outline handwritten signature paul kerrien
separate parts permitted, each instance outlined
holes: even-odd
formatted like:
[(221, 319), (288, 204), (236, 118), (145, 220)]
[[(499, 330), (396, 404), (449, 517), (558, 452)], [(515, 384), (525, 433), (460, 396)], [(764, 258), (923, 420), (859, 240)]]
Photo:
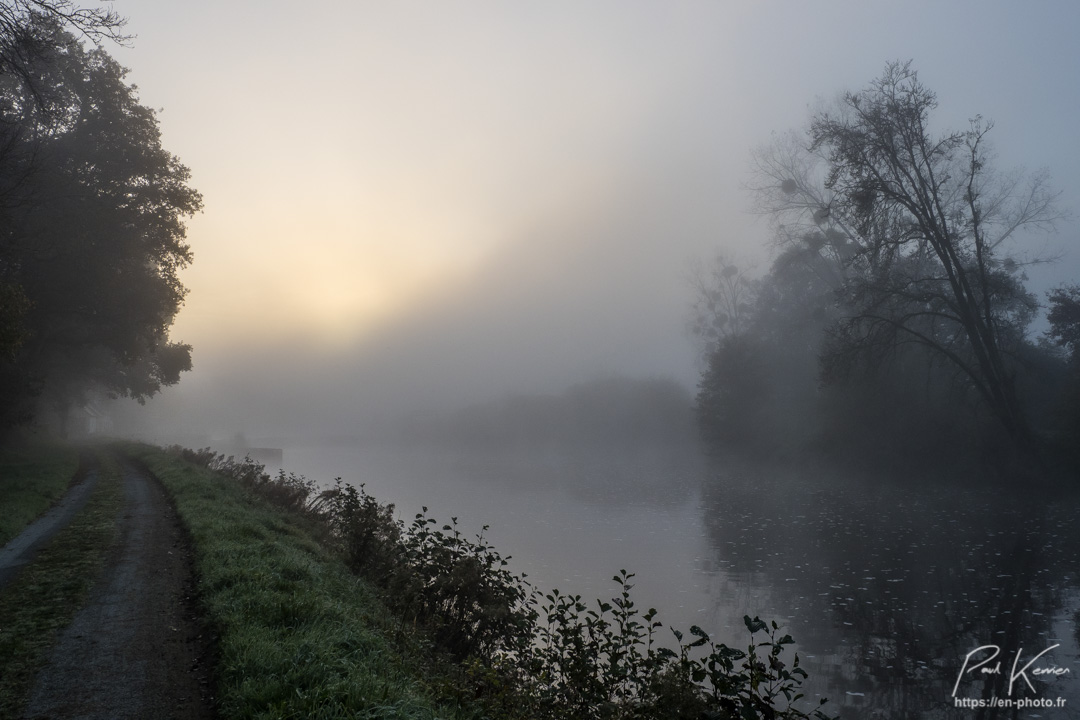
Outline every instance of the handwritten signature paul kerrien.
[[(1017, 670), (1022, 658), (1023, 647), (1018, 649), (1013, 660), (1011, 672), (1009, 676), (1008, 694), (1011, 698), (1014, 685), (1017, 679), (1022, 679), (1031, 691), (1036, 691), (1027, 672), (1036, 677), (1056, 677), (1069, 673), (1071, 669), (1054, 665), (1031, 667), (1044, 655), (1057, 647), (1061, 644), (1054, 644), (1033, 657), (1028, 662)], [(982, 675), (1001, 675), (1001, 659), (993, 665), (989, 665), (1002, 653), (1000, 647), (996, 645), (985, 645), (976, 648), (967, 654), (951, 695), (955, 698), (961, 681), (966, 674), (978, 671)], [(991, 651), (990, 655), (981, 661), (969, 666), (972, 657), (985, 651)]]

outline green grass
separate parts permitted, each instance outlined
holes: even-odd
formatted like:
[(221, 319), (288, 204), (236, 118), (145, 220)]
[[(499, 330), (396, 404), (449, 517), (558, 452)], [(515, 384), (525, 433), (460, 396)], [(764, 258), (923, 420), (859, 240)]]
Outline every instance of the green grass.
[(396, 623), (365, 581), (351, 574), (342, 561), (313, 540), (298, 519), (274, 509), (233, 482), (148, 446), (128, 446), (124, 450), (143, 461), (168, 489), (194, 542), (201, 602), (218, 636), (217, 695), (222, 718), (407, 718), (464, 717), (458, 710), (440, 706), (423, 677), (422, 664), (402, 651), (402, 642), (394, 639)]
[[(67, 626), (83, 603), (104, 565), (109, 551), (117, 539), (117, 518), (123, 503), (123, 495), (118, 468), (110, 458), (102, 457), (99, 479), (92, 495), (83, 509), (0, 593), (0, 718), (17, 718), (28, 696), (35, 673), (42, 666), (59, 630)], [(63, 461), (69, 451), (61, 450), (50, 479), (70, 465)], [(36, 466), (26, 462), (22, 467), (54, 467), (49, 462), (40, 462)], [(32, 473), (28, 470), (23, 482), (32, 486)]]
[(5, 544), (64, 495), (78, 466), (78, 452), (71, 447), (36, 444), (0, 450), (0, 547)]

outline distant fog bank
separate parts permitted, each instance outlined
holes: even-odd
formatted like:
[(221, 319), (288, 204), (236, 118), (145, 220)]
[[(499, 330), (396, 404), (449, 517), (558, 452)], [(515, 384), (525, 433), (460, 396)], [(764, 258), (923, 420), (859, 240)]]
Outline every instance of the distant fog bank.
[(547, 446), (600, 446), (680, 443), (696, 441), (696, 431), (693, 420), (693, 400), (689, 391), (674, 380), (657, 378), (643, 379), (612, 377), (572, 385), (560, 394), (514, 394), (497, 400), (431, 414), (415, 414), (398, 424), (385, 428), (383, 439), (408, 442), (451, 444), (478, 448)]

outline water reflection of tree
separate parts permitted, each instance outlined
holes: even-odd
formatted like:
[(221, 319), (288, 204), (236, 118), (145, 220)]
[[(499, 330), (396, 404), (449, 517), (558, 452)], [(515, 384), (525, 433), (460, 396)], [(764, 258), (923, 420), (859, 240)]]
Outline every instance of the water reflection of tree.
[[(1000, 645), (1003, 671), (997, 675), (969, 675), (958, 697), (1006, 697), (1013, 653), (1023, 647), (1025, 659), (1052, 645), (1052, 619), (1063, 611), (1070, 574), (1076, 566), (1077, 530), (1066, 520), (1074, 502), (1041, 502), (1021, 493), (957, 487), (941, 483), (907, 484), (842, 482), (825, 474), (748, 467), (717, 472), (704, 489), (705, 525), (717, 566), (738, 582), (764, 586), (772, 606), (745, 610), (794, 615), (790, 625), (805, 654), (811, 654), (815, 690), (839, 702), (844, 717), (1010, 717), (954, 707), (951, 694), (965, 655), (979, 645)], [(1032, 678), (1037, 691), (1014, 687), (1013, 697), (1045, 697), (1064, 693)]]

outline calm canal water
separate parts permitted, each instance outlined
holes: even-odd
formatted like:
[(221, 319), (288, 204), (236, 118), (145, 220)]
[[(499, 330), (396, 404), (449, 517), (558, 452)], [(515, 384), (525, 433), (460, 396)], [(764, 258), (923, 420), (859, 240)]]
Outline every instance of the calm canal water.
[[(1080, 717), (1080, 660), (1075, 613), (1080, 609), (1078, 497), (1021, 488), (1008, 492), (917, 478), (901, 484), (868, 477), (841, 478), (825, 470), (736, 465), (706, 458), (689, 448), (657, 448), (607, 453), (558, 450), (479, 452), (387, 447), (287, 447), (284, 468), (328, 484), (336, 477), (360, 485), (383, 502), (392, 502), (406, 523), (425, 505), (440, 522), (455, 517), (466, 530), (478, 533), (486, 523), (486, 535), (534, 585), (606, 600), (614, 593), (613, 575), (622, 568), (636, 573), (634, 597), (641, 610), (656, 606), (664, 623), (685, 631), (694, 623), (727, 644), (743, 648), (748, 638), (741, 618), (746, 614), (777, 620), (795, 637), (803, 664), (811, 674), (807, 697), (828, 696), (832, 711), (846, 718)], [(976, 702), (1021, 705), (1006, 710), (969, 707)]]

